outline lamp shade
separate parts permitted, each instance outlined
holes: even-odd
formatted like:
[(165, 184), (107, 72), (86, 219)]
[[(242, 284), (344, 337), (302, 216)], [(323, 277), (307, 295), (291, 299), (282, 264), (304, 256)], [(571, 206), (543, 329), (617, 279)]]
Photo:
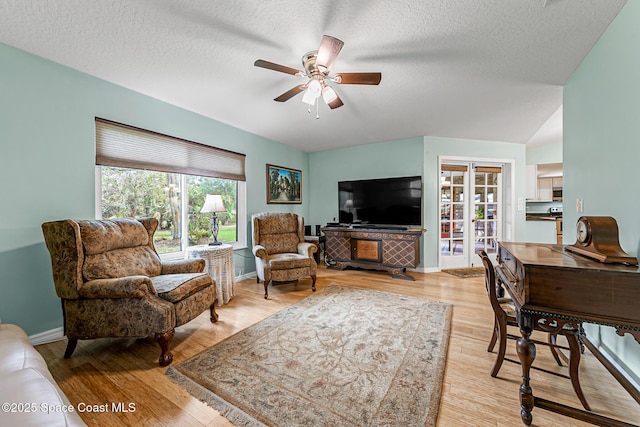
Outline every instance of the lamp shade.
[(207, 194), (204, 204), (200, 212), (201, 213), (223, 212), (227, 212), (223, 202), (221, 195), (213, 195)]
[(308, 86), (303, 96), (302, 102), (306, 103), (310, 105), (314, 105), (317, 98), (321, 96), (322, 88), (321, 84), (318, 80), (314, 79), (308, 83)]
[(336, 92), (329, 86), (325, 86), (322, 90), (322, 96), (325, 102), (325, 103), (329, 104), (335, 100), (336, 100), (337, 96)]

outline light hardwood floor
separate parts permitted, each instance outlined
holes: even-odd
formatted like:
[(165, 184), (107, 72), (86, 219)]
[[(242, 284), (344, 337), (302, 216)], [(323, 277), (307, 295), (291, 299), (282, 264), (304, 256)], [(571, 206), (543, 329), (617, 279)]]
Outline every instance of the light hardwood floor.
[[(438, 421), (438, 426), (521, 426), (518, 390), (520, 383), (520, 367), (505, 361), (497, 379), (489, 376), (496, 354), (486, 352), (493, 321), (482, 278), (459, 279), (446, 273), (412, 273), (416, 282), (391, 279), (387, 273), (349, 270), (343, 272), (319, 268), (317, 286), (319, 290), (333, 282), (448, 302), (454, 305), (452, 329)], [(89, 426), (231, 426), (226, 419), (170, 381), (157, 363), (159, 348), (153, 340), (102, 339), (81, 341), (71, 359), (62, 359), (67, 340), (38, 346), (38, 350), (45, 358), (55, 378), (74, 405), (107, 405), (109, 412), (85, 412), (80, 415)], [(270, 287), (270, 300), (263, 300), (263, 285), (252, 279), (237, 283), (237, 296), (229, 303), (217, 309), (220, 317), (217, 324), (210, 324), (207, 312), (177, 330), (172, 345), (174, 364), (185, 360), (218, 342), (311, 294), (310, 279)], [(587, 350), (582, 360), (580, 378), (585, 394), (595, 412), (630, 422), (640, 422), (640, 407)], [(576, 407), (580, 405), (568, 380), (539, 372), (532, 372), (534, 394)], [(589, 425), (534, 407), (534, 426), (584, 426)], [(554, 370), (566, 370), (556, 366), (547, 348), (538, 346), (536, 365)], [(112, 411), (112, 403), (134, 404), (136, 410), (125, 413)], [(507, 356), (517, 360), (514, 342), (509, 341)]]

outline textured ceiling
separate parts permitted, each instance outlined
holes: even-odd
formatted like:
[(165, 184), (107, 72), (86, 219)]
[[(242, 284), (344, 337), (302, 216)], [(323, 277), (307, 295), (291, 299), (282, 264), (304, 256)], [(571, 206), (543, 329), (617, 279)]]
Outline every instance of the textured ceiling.
[[(385, 0), (354, 1), (322, 0), (307, 2), (289, 0), (128, 0), (0, 0), (0, 38), (1, 42), (245, 130), (309, 152), (424, 135), (522, 143), (542, 143), (558, 136), (563, 85), (626, 2), (622, 0)], [(333, 111), (321, 103), (318, 121), (298, 96), (282, 104), (272, 99), (305, 80), (252, 65), (258, 58), (301, 69), (301, 55), (318, 48), (323, 33), (342, 39), (345, 44), (332, 72), (381, 71), (383, 76), (380, 86), (334, 85), (345, 105)]]

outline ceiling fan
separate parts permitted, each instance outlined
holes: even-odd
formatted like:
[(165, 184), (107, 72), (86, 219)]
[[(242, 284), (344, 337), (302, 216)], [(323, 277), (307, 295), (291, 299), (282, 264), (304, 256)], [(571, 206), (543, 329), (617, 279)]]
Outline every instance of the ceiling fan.
[(311, 106), (315, 104), (317, 99), (321, 96), (327, 105), (332, 109), (338, 108), (344, 105), (342, 101), (335, 91), (328, 83), (345, 84), (379, 85), (382, 76), (380, 72), (356, 73), (339, 73), (331, 75), (331, 69), (337, 58), (345, 42), (331, 36), (324, 35), (318, 50), (306, 53), (302, 58), (302, 63), (304, 70), (300, 70), (260, 59), (256, 60), (254, 64), (256, 66), (297, 76), (307, 78), (308, 82), (296, 86), (273, 100), (280, 102), (284, 102), (304, 91), (302, 102), (309, 104), (309, 112)]

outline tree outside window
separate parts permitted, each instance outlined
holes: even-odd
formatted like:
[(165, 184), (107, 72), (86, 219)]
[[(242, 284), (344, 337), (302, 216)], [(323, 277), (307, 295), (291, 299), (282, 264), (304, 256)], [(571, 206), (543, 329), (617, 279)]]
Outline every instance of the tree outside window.
[[(209, 243), (211, 236), (210, 229), (211, 223), (211, 214), (201, 214), (200, 210), (207, 194), (220, 194), (228, 211), (218, 214), (220, 224), (219, 241), (231, 243), (237, 241), (237, 181), (231, 180), (153, 171), (102, 166), (101, 171), (101, 213), (103, 219), (127, 217), (139, 218), (146, 217), (155, 217), (159, 222), (159, 227), (154, 236), (154, 243), (159, 253), (179, 252), (190, 246)], [(186, 235), (184, 237), (182, 212), (186, 212), (187, 219)]]

